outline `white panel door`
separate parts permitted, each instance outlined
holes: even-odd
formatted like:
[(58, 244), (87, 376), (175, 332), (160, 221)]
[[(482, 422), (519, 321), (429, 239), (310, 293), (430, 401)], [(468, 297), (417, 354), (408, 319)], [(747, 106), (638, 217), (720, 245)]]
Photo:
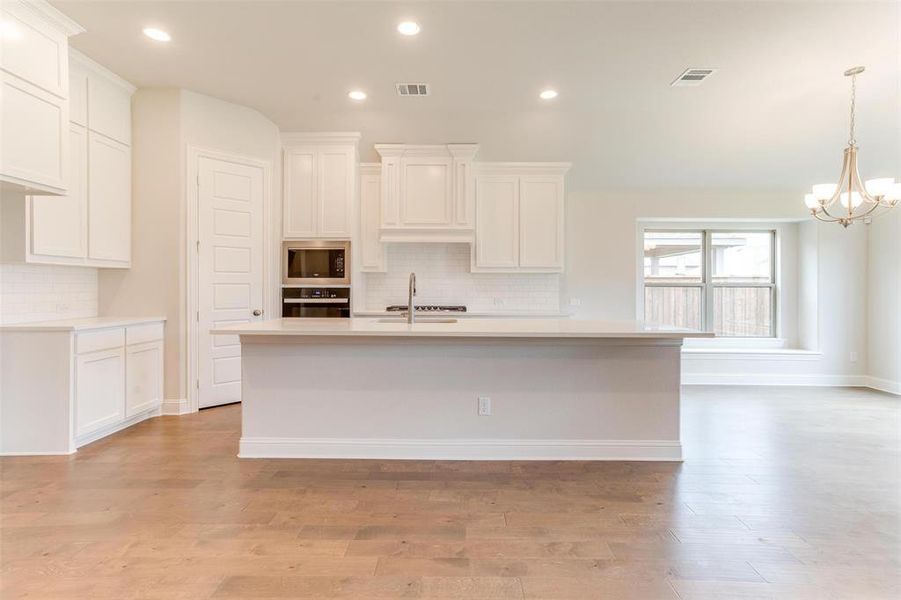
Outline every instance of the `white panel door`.
[(89, 212), (88, 254), (89, 258), (129, 263), (131, 255), (131, 154), (128, 146), (90, 131), (88, 131), (88, 167), (89, 179), (88, 184)]
[(125, 404), (125, 371), (124, 348), (105, 350), (78, 355), (76, 359), (76, 436), (81, 436), (120, 421), (124, 418)]
[(130, 417), (134, 415), (160, 406), (162, 401), (163, 367), (163, 341), (155, 341), (126, 346), (126, 386), (125, 417)]
[(262, 319), (263, 305), (263, 216), (264, 180), (262, 167), (201, 157), (198, 164), (199, 182), (199, 243), (198, 346), (199, 404), (201, 408), (241, 401), (241, 379), (240, 346), (238, 339), (232, 336), (214, 336), (209, 333), (210, 329)]
[(476, 216), (476, 267), (517, 267), (519, 258), (519, 181), (516, 176), (508, 177), (488, 177), (480, 178), (477, 185)]
[(286, 150), (285, 161), (285, 188), (284, 193), (283, 232), (285, 238), (313, 237), (317, 234), (318, 173), (316, 155), (315, 150), (297, 149)]
[(562, 266), (563, 206), (562, 191), (562, 181), (558, 178), (531, 178), (525, 177), (520, 179), (519, 227), (519, 265), (523, 268), (556, 268)]
[(354, 184), (353, 151), (346, 148), (324, 148), (317, 153), (319, 175), (318, 179), (319, 217), (318, 234), (322, 237), (351, 237), (351, 218)]
[(87, 189), (88, 149), (87, 132), (84, 127), (71, 123), (69, 132), (70, 160), (68, 172), (68, 194), (64, 196), (35, 196), (30, 199), (31, 207), (31, 227), (30, 231), (31, 243), (31, 253), (40, 257), (63, 257), (84, 258), (87, 254), (87, 220), (88, 216)]

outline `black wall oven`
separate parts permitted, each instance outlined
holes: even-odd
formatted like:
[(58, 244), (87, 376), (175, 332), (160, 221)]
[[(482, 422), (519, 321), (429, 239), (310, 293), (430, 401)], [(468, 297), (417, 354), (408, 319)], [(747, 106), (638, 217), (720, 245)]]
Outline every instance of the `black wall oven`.
[(350, 288), (344, 287), (339, 288), (327, 287), (318, 288), (306, 287), (283, 287), (283, 305), (282, 316), (288, 318), (350, 318)]

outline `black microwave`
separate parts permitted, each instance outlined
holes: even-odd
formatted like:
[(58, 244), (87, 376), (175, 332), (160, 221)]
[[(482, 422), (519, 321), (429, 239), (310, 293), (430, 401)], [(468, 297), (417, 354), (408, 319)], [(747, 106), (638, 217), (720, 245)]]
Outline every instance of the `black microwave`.
[(312, 241), (288, 241), (283, 243), (283, 285), (350, 285), (350, 243), (345, 241), (332, 241), (314, 240)]

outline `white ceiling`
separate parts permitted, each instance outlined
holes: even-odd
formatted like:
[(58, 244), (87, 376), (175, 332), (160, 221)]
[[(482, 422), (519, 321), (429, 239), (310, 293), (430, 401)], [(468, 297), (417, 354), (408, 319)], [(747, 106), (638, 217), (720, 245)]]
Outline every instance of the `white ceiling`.
[[(373, 159), (372, 142), (480, 142), (485, 160), (572, 160), (577, 185), (588, 187), (708, 187), (804, 190), (817, 181), (836, 179), (847, 131), (849, 82), (841, 73), (850, 65), (868, 66), (858, 85), (858, 135), (863, 176), (901, 176), (899, 144), (899, 3), (579, 2), (281, 2), (227, 1), (101, 2), (70, 0), (53, 3), (88, 30), (71, 41), (75, 47), (141, 87), (179, 86), (256, 108), (285, 130), (358, 130), (364, 133), (363, 159)], [(687, 67), (712, 67), (719, 70), (700, 88), (670, 88), (669, 83)], [(434, 93), (428, 98), (397, 98), (393, 84), (402, 81), (427, 81)], [(140, 34), (150, 24), (171, 32), (174, 41), (160, 46)], [(398, 35), (394, 26), (407, 17), (420, 22), (423, 32), (413, 39)], [(536, 97), (543, 87), (556, 87), (561, 95), (550, 103)], [(353, 103), (345, 94), (356, 87), (369, 92), (364, 103)]]

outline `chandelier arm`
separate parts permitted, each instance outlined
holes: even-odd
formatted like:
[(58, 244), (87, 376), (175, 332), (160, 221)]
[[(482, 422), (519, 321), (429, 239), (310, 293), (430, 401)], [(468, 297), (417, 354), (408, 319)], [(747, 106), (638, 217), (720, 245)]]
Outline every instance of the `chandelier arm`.
[[(852, 191), (857, 191), (865, 201), (872, 203), (876, 203), (879, 201), (869, 193), (864, 185), (859, 173), (857, 154), (857, 148), (855, 147), (850, 160), (849, 169), (849, 200)], [(852, 188), (857, 188), (854, 190), (850, 189)]]
[(849, 146), (845, 148), (843, 156), (842, 169), (840, 177), (836, 186), (836, 189), (832, 197), (825, 202), (823, 206), (833, 205), (839, 199), (842, 192), (842, 185), (848, 175), (850, 159), (849, 155), (856, 152), (854, 146)]
[(827, 214), (830, 218), (824, 218), (820, 216), (821, 212), (816, 212), (818, 213), (814, 213), (814, 217), (821, 222), (832, 223), (838, 222), (838, 219), (836, 219)]

